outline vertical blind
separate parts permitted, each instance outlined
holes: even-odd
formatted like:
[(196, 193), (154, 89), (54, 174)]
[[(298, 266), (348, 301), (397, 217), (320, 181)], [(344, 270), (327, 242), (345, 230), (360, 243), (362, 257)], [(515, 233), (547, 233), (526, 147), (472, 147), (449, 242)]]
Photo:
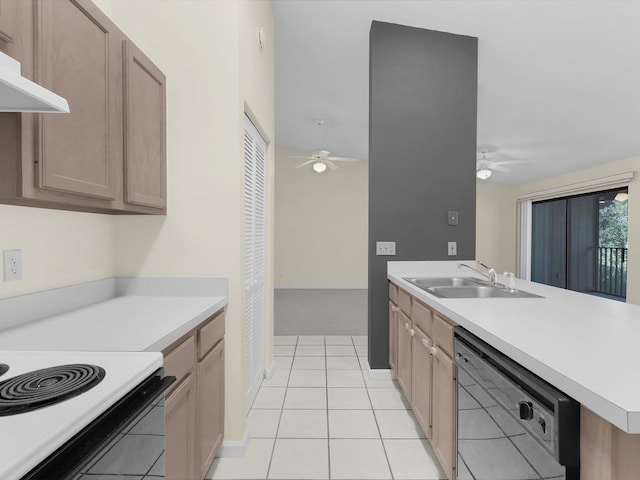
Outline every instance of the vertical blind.
[(245, 299), (244, 311), (245, 345), (246, 412), (248, 412), (257, 394), (263, 377), (264, 362), (265, 268), (265, 164), (266, 144), (249, 118), (245, 116), (244, 149), (244, 205)]

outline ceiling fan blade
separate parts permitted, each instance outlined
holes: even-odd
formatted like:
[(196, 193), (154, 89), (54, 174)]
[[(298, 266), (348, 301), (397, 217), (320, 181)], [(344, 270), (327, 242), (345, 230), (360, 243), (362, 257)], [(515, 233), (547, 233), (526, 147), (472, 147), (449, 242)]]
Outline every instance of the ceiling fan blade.
[(359, 159), (350, 157), (343, 157), (331, 156), (329, 157), (325, 157), (329, 160), (334, 161), (356, 162), (360, 161)]
[(332, 162), (333, 161), (327, 159), (323, 159), (323, 161), (331, 170), (335, 170), (338, 169), (338, 166)]
[(514, 164), (518, 164), (529, 163), (525, 160), (506, 160), (504, 161), (491, 161), (490, 164), (493, 165), (503, 165)]
[(296, 159), (314, 159), (314, 157), (308, 156), (289, 156), (285, 158)]
[(494, 170), (500, 172), (507, 172), (511, 171), (511, 169), (500, 165), (491, 164), (489, 167), (490, 170)]
[(302, 168), (312, 163), (315, 163), (316, 160), (315, 159), (311, 159), (296, 166), (293, 168)]

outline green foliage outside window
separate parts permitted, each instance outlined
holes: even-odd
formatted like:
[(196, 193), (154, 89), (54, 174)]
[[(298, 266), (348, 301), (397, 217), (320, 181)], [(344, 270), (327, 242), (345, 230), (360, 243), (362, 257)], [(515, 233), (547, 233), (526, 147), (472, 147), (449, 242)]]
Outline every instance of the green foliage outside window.
[(599, 204), (599, 247), (628, 247), (628, 201), (619, 201), (611, 200)]

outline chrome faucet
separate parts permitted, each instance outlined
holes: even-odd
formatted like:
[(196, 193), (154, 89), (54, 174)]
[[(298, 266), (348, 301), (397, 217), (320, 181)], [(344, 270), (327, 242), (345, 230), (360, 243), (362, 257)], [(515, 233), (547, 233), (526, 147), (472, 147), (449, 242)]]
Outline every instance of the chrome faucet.
[(469, 265), (461, 263), (458, 264), (458, 268), (466, 267), (487, 278), (492, 285), (498, 285), (497, 280), (497, 272), (492, 268), (479, 261), (477, 263), (486, 269), (487, 269), (487, 274)]

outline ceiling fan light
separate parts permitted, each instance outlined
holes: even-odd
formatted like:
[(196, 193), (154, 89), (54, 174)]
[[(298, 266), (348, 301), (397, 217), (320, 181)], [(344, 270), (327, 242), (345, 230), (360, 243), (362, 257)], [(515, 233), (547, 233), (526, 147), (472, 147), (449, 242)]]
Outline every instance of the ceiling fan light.
[(313, 170), (318, 173), (322, 173), (326, 171), (327, 167), (327, 165), (320, 161), (313, 163)]
[(484, 180), (488, 179), (492, 174), (491, 170), (487, 168), (481, 168), (477, 170), (476, 175), (478, 179)]

